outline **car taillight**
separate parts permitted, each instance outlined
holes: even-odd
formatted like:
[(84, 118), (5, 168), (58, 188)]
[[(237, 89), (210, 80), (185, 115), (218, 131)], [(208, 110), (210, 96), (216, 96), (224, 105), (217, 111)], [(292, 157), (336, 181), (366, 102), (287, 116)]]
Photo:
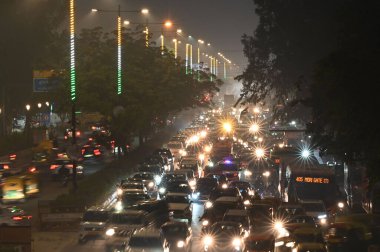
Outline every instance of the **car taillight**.
[(21, 216), (13, 216), (12, 219), (16, 221), (19, 221), (23, 219)]
[(17, 156), (16, 154), (12, 154), (10, 155), (9, 156), (10, 161), (11, 160), (15, 160)]
[(81, 150), (82, 156), (85, 152), (85, 149), (83, 149)]
[(50, 168), (50, 170), (53, 170), (58, 168), (60, 166), (58, 165), (51, 165)]
[(81, 135), (80, 131), (76, 131), (76, 136), (80, 136)]
[(94, 151), (94, 155), (97, 155), (95, 156), (101, 155), (101, 153), (99, 149), (95, 149)]
[(3, 169), (9, 169), (10, 168), (9, 165), (5, 165), (7, 164), (3, 165)]
[(30, 167), (29, 170), (29, 172), (33, 173), (37, 171), (36, 167)]
[(68, 137), (66, 136), (64, 136), (64, 138), (66, 141)]
[(66, 167), (69, 168), (73, 168), (73, 164), (67, 164)]

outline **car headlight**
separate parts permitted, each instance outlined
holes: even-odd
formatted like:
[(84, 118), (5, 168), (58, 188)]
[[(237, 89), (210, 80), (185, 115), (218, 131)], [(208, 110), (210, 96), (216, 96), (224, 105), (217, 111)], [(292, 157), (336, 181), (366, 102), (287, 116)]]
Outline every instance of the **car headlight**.
[(195, 186), (196, 185), (196, 181), (194, 180), (190, 180), (189, 183), (190, 186)]
[(274, 229), (278, 231), (282, 230), (283, 228), (283, 222), (279, 221), (276, 221), (274, 224)]
[(115, 233), (115, 231), (112, 227), (111, 229), (109, 229), (106, 231), (106, 235), (109, 236), (113, 236)]
[(198, 199), (200, 193), (198, 192), (194, 193), (192, 193), (192, 198), (194, 199)]
[(122, 211), (123, 209), (123, 205), (121, 201), (118, 201), (115, 206), (115, 210), (118, 211)]
[(234, 238), (232, 242), (232, 245), (235, 247), (240, 247), (241, 245), (241, 239), (239, 238)]
[(153, 186), (154, 188), (154, 182), (149, 182), (148, 187), (152, 188)]
[(177, 242), (177, 247), (179, 248), (183, 248), (185, 244), (184, 241), (181, 240)]
[(203, 242), (205, 246), (210, 246), (213, 242), (213, 238), (209, 235), (208, 235), (204, 237)]
[(209, 225), (209, 221), (207, 220), (203, 220), (202, 222), (202, 226), (206, 226)]
[(120, 188), (118, 188), (117, 191), (117, 195), (119, 195), (119, 196), (123, 194), (123, 190)]
[(294, 247), (295, 243), (296, 242), (287, 242), (285, 245), (285, 246), (290, 248)]
[(229, 188), (228, 187), (228, 186), (225, 182), (223, 185), (222, 183), (222, 188), (225, 189)]
[(161, 182), (161, 176), (157, 175), (154, 177), (156, 184), (160, 184)]
[(208, 201), (205, 203), (205, 208), (207, 209), (212, 207), (213, 206), (212, 202)]
[(164, 194), (166, 191), (166, 189), (162, 187), (160, 188), (159, 189), (159, 193)]

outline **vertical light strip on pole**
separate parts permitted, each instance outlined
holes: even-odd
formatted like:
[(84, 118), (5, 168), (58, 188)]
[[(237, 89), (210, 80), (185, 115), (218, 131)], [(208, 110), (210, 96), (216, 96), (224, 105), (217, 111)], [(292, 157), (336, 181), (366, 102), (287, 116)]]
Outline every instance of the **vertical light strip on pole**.
[(226, 79), (226, 63), (224, 60), (223, 64), (224, 70), (224, 79)]
[(186, 71), (186, 74), (188, 74), (188, 70), (189, 58), (189, 53), (188, 55), (189, 49), (189, 45), (190, 44), (186, 43), (186, 48), (185, 59), (186, 69), (185, 67)]
[(198, 66), (197, 77), (198, 81), (200, 81), (200, 51), (199, 42), (198, 42), (197, 57), (197, 62)]
[(177, 58), (178, 48), (178, 40), (176, 39), (174, 39), (174, 52), (175, 60)]
[(193, 64), (193, 53), (191, 52), (193, 52), (192, 48), (192, 44), (190, 44), (190, 69), (192, 74)]
[(213, 73), (213, 58), (214, 57), (210, 56), (210, 79), (212, 82), (213, 79), (213, 75), (212, 77)]
[(146, 43), (146, 47), (149, 47), (149, 31), (148, 26), (146, 26), (145, 31), (145, 37)]
[(218, 63), (219, 63), (217, 59), (215, 59), (216, 63), (215, 61), (215, 74), (217, 77), (218, 73)]
[(164, 48), (164, 36), (165, 35), (161, 34), (161, 50), (163, 54)]
[(118, 7), (117, 27), (117, 93), (119, 96), (122, 92), (122, 71), (121, 52), (121, 43), (122, 45), (121, 38), (121, 21), (120, 8), (120, 4)]
[(71, 100), (74, 101), (76, 100), (76, 79), (75, 60), (75, 34), (74, 17), (75, 13), (74, 4), (74, 0), (70, 0), (70, 50), (70, 92)]

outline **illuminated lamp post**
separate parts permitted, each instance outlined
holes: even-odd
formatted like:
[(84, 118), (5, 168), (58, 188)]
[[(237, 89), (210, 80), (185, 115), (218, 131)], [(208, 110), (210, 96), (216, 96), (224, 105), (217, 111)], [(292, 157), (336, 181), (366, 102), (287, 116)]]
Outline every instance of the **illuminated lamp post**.
[[(141, 13), (145, 15), (149, 13), (149, 9), (135, 10), (130, 10), (132, 11), (126, 10), (121, 10), (121, 6), (119, 4), (117, 10), (108, 10), (92, 9), (92, 12), (116, 12), (117, 14), (117, 94), (120, 95), (122, 94), (122, 42), (122, 32), (121, 27), (122, 29), (121, 13)], [(146, 38), (149, 39), (148, 36), (149, 34), (147, 30), (146, 31), (147, 33)], [(145, 43), (149, 43), (149, 40), (148, 42)]]

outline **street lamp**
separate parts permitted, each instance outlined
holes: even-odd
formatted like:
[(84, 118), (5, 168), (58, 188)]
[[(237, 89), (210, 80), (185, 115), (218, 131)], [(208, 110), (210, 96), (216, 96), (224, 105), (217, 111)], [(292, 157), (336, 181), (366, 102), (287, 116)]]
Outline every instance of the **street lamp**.
[(197, 77), (199, 82), (200, 78), (200, 71), (199, 73), (200, 69), (200, 44), (204, 44), (204, 41), (200, 39), (198, 39), (197, 43), (198, 41), (197, 56), (198, 71), (198, 75)]
[[(121, 22), (122, 24), (121, 17), (121, 13), (141, 13), (145, 15), (149, 13), (149, 10), (144, 8), (145, 9), (139, 10), (121, 10), (121, 6), (119, 4), (117, 10), (110, 10), (92, 9), (92, 12), (110, 12), (117, 13), (117, 94), (121, 96), (122, 90), (122, 62), (121, 58), (122, 48), (122, 39)], [(126, 24), (129, 24), (128, 20)]]

